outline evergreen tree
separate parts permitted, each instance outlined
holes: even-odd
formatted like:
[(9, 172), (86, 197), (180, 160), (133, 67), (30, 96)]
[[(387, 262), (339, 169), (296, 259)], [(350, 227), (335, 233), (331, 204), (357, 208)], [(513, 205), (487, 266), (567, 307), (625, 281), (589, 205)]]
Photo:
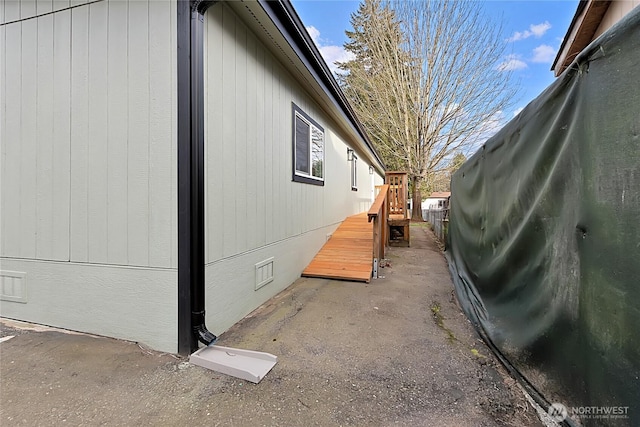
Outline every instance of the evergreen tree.
[(515, 93), (510, 88), (510, 73), (497, 66), (507, 46), (499, 26), (483, 15), (478, 2), (461, 0), (364, 0), (351, 18), (353, 30), (345, 32), (349, 39), (344, 48), (354, 55), (354, 59), (340, 64), (339, 82), (388, 168), (407, 171), (413, 196), (413, 218), (421, 218), (421, 188), (449, 167), (448, 162), (456, 151), (467, 150), (471, 145), (479, 143), (478, 138), (511, 102)]
[[(397, 118), (393, 113), (398, 107), (398, 101), (392, 96), (384, 100), (387, 106), (395, 106), (395, 108), (381, 108), (378, 86), (384, 83), (385, 75), (388, 71), (378, 59), (379, 55), (395, 55), (402, 56), (402, 35), (394, 13), (388, 4), (383, 5), (381, 0), (364, 0), (360, 5), (357, 12), (351, 15), (352, 31), (345, 31), (349, 39), (344, 48), (355, 56), (353, 60), (339, 64), (338, 80), (343, 90), (354, 106), (358, 116), (367, 129), (376, 149), (389, 170), (407, 170), (406, 156), (402, 152), (402, 146), (392, 137)], [(381, 43), (370, 44), (373, 35)]]

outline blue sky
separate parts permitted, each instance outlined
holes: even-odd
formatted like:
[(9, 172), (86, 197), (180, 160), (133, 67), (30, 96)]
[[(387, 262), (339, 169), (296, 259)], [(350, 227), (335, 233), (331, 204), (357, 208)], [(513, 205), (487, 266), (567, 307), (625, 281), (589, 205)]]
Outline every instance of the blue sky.
[[(508, 111), (503, 112), (502, 124), (509, 120), (553, 82), (554, 77), (550, 69), (552, 62), (577, 8), (578, 0), (494, 0), (482, 2), (485, 13), (502, 19), (505, 38), (508, 42), (507, 53), (502, 64), (496, 65), (514, 70), (514, 80), (519, 83), (520, 90), (513, 107)], [(327, 63), (345, 59), (345, 53), (342, 47), (346, 39), (345, 30), (351, 30), (350, 15), (357, 10), (359, 2), (348, 0), (291, 0), (294, 6), (310, 34), (320, 49)]]

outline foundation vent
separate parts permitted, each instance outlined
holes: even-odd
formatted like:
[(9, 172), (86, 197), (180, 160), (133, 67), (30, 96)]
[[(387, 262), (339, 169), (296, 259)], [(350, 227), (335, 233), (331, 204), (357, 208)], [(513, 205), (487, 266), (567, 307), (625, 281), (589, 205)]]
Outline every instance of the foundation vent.
[(0, 270), (0, 300), (22, 303), (27, 303), (26, 274), (25, 272), (19, 272), (3, 270)]
[(273, 281), (274, 277), (274, 258), (272, 257), (268, 259), (256, 264), (255, 267), (255, 290), (257, 290), (264, 286)]

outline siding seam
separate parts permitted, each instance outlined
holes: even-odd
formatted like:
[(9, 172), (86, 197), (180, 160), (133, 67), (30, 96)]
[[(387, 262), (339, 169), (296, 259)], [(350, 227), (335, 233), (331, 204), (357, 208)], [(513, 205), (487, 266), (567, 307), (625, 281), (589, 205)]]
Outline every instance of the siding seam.
[(76, 5), (61, 9), (45, 13), (39, 14), (29, 17), (11, 21), (0, 23), (0, 26), (3, 26), (20, 22), (23, 22), (45, 16), (54, 14), (60, 12), (90, 5), (94, 3), (105, 1), (106, 0), (94, 0), (86, 2), (88, 3)]
[(11, 261), (31, 262), (36, 263), (59, 264), (66, 264), (72, 266), (89, 266), (111, 268), (143, 270), (160, 271), (177, 271), (177, 268), (171, 267), (159, 267), (141, 266), (117, 264), (111, 264), (88, 262), (80, 262), (68, 261), (52, 260), (16, 257), (0, 257), (0, 260)]
[(272, 242), (263, 246), (238, 253), (231, 255), (212, 261), (206, 262), (204, 267), (208, 267), (218, 263), (243, 256), (249, 254), (257, 252), (266, 248), (272, 247), (287, 241), (292, 240), (319, 230), (341, 224), (344, 221), (339, 221), (333, 223), (322, 226), (311, 230), (281, 239)]

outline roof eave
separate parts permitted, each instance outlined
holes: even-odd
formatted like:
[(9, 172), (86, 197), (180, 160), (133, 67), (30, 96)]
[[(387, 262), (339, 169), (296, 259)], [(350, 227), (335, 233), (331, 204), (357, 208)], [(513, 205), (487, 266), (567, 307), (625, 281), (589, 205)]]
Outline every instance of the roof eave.
[(568, 29), (564, 37), (561, 45), (551, 67), (551, 68), (557, 78), (571, 63), (577, 54), (585, 48), (590, 43), (606, 12), (612, 0), (580, 0), (576, 12)]
[(281, 32), (285, 32), (289, 34), (303, 55), (306, 62), (312, 69), (319, 80), (319, 84), (324, 87), (329, 95), (333, 98), (335, 103), (340, 107), (375, 158), (384, 171), (386, 167), (367, 135), (365, 130), (331, 72), (294, 8), (288, 0), (257, 0), (269, 15), (274, 14), (276, 19), (272, 19)]

